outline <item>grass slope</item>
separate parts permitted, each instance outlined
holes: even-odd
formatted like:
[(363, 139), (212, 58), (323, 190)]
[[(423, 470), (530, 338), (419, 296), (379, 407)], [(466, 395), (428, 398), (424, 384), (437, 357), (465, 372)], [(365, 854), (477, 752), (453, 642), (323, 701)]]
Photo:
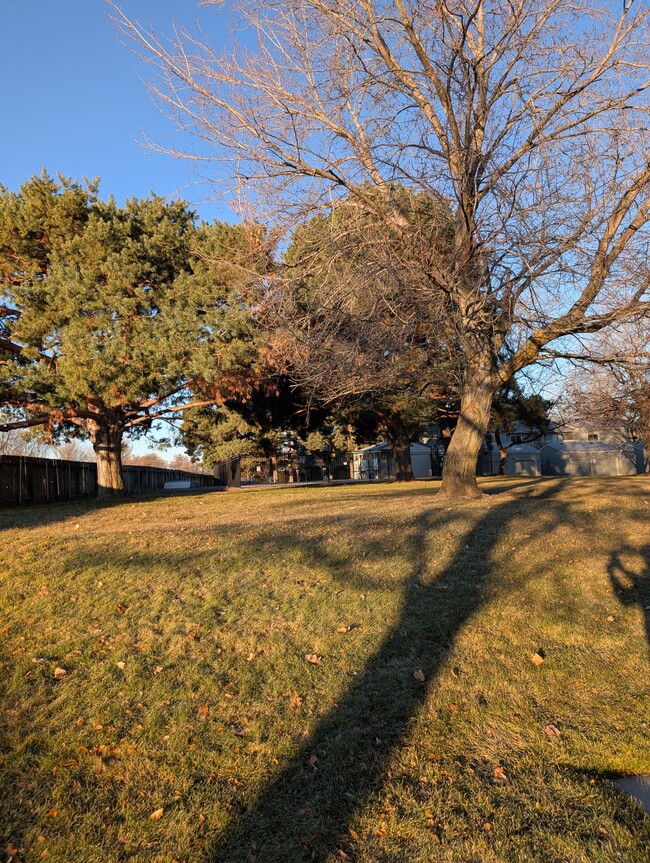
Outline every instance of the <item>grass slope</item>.
[(70, 863), (133, 861), (244, 863), (445, 861), (449, 863), (647, 861), (650, 820), (635, 803), (615, 793), (609, 778), (616, 773), (649, 772), (650, 480), (641, 477), (622, 480), (490, 481), (485, 499), (453, 507), (437, 502), (434, 483), (263, 491), (141, 499), (104, 506), (92, 502), (0, 511), (1, 585), (0, 657), (2, 782), (0, 788), (0, 848), (21, 848), (20, 860)]

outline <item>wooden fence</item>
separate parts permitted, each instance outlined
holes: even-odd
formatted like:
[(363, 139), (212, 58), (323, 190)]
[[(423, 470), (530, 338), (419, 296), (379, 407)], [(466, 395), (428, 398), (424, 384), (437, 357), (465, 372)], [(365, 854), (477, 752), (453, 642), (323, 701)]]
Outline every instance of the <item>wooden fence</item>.
[[(86, 497), (94, 497), (97, 493), (97, 473), (95, 463), (5, 455), (0, 455), (0, 505), (11, 505), (25, 503), (58, 501)], [(164, 468), (133, 465), (123, 467), (124, 478), (127, 493), (151, 492), (163, 489), (166, 482), (177, 481), (190, 481), (194, 487), (209, 487), (218, 484), (214, 476)]]

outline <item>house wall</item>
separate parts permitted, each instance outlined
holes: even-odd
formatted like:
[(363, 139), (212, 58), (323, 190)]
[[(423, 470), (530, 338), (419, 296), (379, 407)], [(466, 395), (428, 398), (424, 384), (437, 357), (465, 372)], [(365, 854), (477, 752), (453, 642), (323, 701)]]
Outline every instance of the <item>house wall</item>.
[(628, 476), (644, 472), (644, 455), (641, 447), (628, 445), (615, 449), (588, 448), (588, 443), (584, 450), (576, 449), (569, 450), (560, 445), (548, 445), (541, 449), (541, 469), (544, 476)]

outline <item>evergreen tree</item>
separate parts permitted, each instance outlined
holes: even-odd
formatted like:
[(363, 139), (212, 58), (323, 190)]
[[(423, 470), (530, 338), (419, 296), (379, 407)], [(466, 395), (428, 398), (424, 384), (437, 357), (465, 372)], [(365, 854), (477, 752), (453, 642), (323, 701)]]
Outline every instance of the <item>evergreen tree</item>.
[(52, 438), (73, 432), (90, 439), (96, 455), (100, 495), (122, 494), (121, 447), (124, 434), (140, 435), (156, 421), (170, 418), (189, 407), (215, 403), (249, 385), (254, 353), (247, 291), (269, 264), (264, 232), (256, 225), (196, 225), (195, 216), (182, 201), (167, 202), (159, 197), (129, 200), (124, 207), (98, 198), (96, 182), (84, 186), (61, 177), (57, 182), (44, 173), (29, 180), (17, 194), (0, 189), (0, 299), (7, 312), (2, 319), (5, 344), (0, 343), (0, 396), (5, 404), (23, 413), (11, 427), (44, 426)]

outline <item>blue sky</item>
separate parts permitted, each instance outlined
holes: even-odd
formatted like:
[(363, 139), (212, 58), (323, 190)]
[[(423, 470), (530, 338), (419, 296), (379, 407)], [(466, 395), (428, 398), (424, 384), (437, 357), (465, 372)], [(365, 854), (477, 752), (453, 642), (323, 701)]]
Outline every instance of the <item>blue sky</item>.
[[(0, 32), (3, 36), (0, 58), (1, 103), (4, 133), (0, 134), (0, 184), (16, 192), (21, 184), (44, 167), (52, 174), (57, 173), (77, 178), (100, 176), (102, 197), (114, 194), (119, 203), (132, 196), (143, 197), (153, 193), (188, 199), (203, 219), (234, 218), (225, 205), (215, 201), (209, 187), (198, 181), (189, 162), (150, 152), (139, 143), (146, 136), (163, 145), (178, 141), (173, 125), (152, 101), (144, 83), (147, 71), (141, 60), (119, 41), (109, 17), (110, 7), (102, 0), (1, 0), (0, 5)], [(122, 0), (123, 12), (164, 34), (170, 33), (173, 22), (193, 28), (198, 20), (205, 35), (216, 45), (224, 34), (224, 19), (213, 10), (199, 7), (197, 0)], [(148, 448), (147, 441), (136, 441), (133, 448), (140, 453)]]
[[(0, 183), (13, 190), (43, 168), (77, 178), (100, 176), (102, 197), (113, 193), (119, 202), (132, 195), (145, 196), (152, 191), (162, 195), (182, 196), (193, 203), (203, 219), (232, 218), (225, 206), (213, 201), (209, 187), (198, 183), (189, 162), (150, 152), (138, 143), (146, 136), (164, 145), (176, 140), (173, 125), (153, 103), (142, 80), (147, 74), (146, 66), (119, 41), (109, 18), (109, 6), (102, 0), (4, 0), (0, 5), (0, 31), (3, 35), (0, 63), (2, 112), (4, 132), (0, 137)], [(173, 20), (192, 28), (197, 20), (212, 42), (219, 42), (225, 21), (213, 10), (199, 7), (197, 0), (122, 0), (125, 13), (160, 32), (170, 32)]]

